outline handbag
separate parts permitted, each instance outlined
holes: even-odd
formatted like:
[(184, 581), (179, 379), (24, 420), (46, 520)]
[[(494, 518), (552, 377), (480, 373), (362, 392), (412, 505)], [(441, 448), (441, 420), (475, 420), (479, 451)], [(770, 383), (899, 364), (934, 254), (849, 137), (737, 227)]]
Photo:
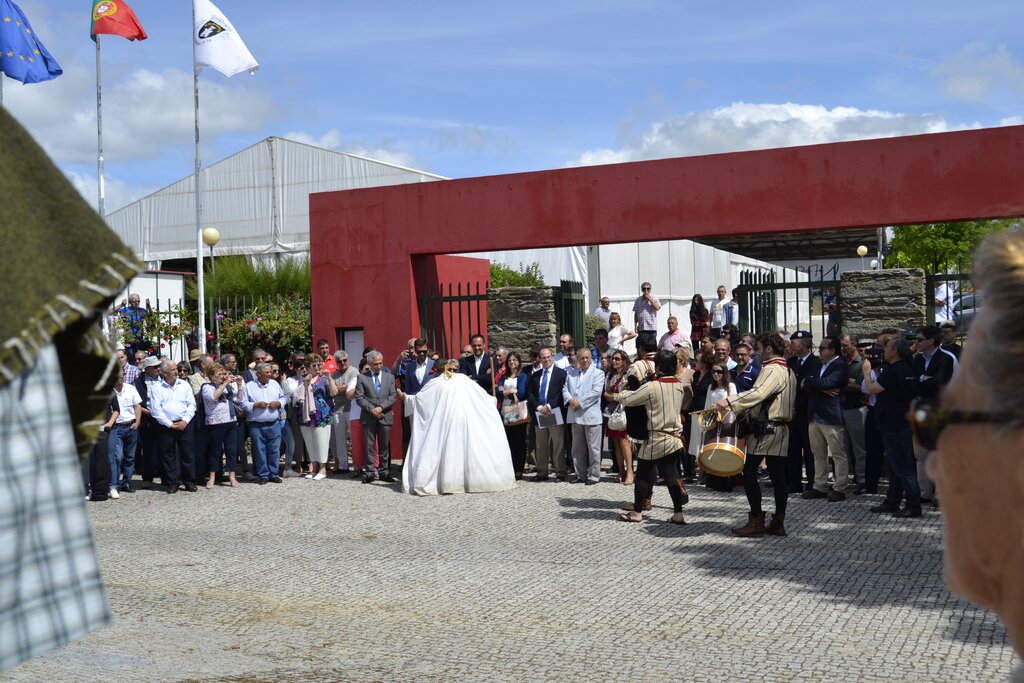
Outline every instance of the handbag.
[(507, 405), (503, 405), (501, 411), (502, 421), (505, 426), (516, 426), (526, 424), (528, 420), (527, 404), (519, 401), (518, 397), (513, 397), (513, 402)]
[(626, 430), (627, 426), (627, 421), (625, 411), (623, 406), (620, 402), (608, 416), (608, 429), (621, 432)]

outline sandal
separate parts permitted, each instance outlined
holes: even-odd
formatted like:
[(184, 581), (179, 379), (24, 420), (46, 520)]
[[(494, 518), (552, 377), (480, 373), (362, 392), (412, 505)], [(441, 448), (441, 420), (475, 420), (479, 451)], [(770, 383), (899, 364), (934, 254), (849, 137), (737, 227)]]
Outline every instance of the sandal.
[(677, 521), (674, 519), (675, 515), (674, 515), (667, 520), (668, 523), (676, 525), (686, 525), (687, 523), (683, 517), (681, 512), (679, 514), (681, 519)]
[(633, 518), (631, 514), (638, 514), (624, 511), (617, 513), (620, 521), (632, 523), (639, 523), (643, 521), (643, 516), (642, 518), (642, 514), (639, 519)]

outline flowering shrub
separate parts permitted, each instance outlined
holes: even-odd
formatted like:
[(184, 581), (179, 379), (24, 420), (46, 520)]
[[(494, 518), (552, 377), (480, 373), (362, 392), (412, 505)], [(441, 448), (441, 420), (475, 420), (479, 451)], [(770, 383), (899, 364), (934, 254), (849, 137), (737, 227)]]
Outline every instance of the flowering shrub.
[(143, 349), (155, 354), (160, 349), (165, 349), (171, 345), (192, 334), (198, 322), (198, 314), (195, 308), (176, 304), (165, 310), (157, 310), (145, 311), (138, 322), (123, 316), (117, 316), (113, 323), (119, 338), (132, 343), (138, 332), (149, 344), (149, 349)]
[(233, 317), (226, 311), (217, 311), (220, 328), (219, 342), (222, 351), (232, 350), (246, 359), (257, 346), (264, 349), (281, 361), (295, 350), (308, 351), (312, 348), (311, 313), (310, 302), (305, 298), (290, 296), (268, 302), (250, 310), (244, 315)]

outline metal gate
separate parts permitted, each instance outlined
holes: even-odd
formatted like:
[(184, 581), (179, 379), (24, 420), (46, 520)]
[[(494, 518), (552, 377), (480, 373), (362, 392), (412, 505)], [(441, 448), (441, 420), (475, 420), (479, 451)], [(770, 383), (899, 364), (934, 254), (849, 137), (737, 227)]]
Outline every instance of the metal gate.
[[(958, 336), (963, 337), (973, 319), (976, 310), (980, 308), (983, 302), (983, 295), (974, 290), (971, 273), (962, 272), (959, 262), (950, 273), (934, 272), (926, 275), (926, 321), (930, 323), (948, 318), (956, 323)], [(938, 289), (944, 284), (948, 286), (950, 316), (937, 314), (936, 299), (939, 295)]]
[[(762, 334), (781, 329), (791, 332), (800, 329), (810, 331), (816, 340), (830, 332), (828, 304), (834, 304), (833, 333), (837, 334), (841, 327), (842, 300), (839, 280), (787, 281), (787, 270), (781, 270), (781, 282), (774, 271), (759, 271), (745, 270), (740, 273), (739, 300), (739, 326), (742, 333)], [(834, 298), (830, 297), (829, 288), (835, 288)]]
[(487, 293), (489, 282), (444, 283), (429, 286), (418, 297), (421, 337), (427, 340), (429, 347), (441, 354), (442, 358), (458, 358), (463, 345), (469, 343), (470, 336), (477, 333), (487, 336), (486, 321)]
[(577, 344), (585, 343), (586, 332), (585, 317), (585, 300), (582, 282), (561, 280), (559, 288), (556, 293), (556, 314), (559, 334), (568, 333), (572, 335)]

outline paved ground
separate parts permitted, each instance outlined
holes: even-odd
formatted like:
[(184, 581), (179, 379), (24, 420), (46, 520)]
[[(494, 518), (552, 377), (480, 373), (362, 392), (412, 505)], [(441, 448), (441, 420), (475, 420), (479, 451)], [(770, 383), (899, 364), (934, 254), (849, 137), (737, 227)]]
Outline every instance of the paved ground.
[[(998, 681), (1007, 679), (1015, 659), (996, 618), (951, 596), (941, 583), (941, 518), (931, 511), (921, 520), (880, 519), (866, 511), (879, 498), (866, 497), (839, 504), (791, 499), (788, 538), (735, 539), (726, 530), (745, 516), (744, 496), (694, 489), (684, 528), (663, 523), (671, 511), (660, 506), (642, 526), (616, 522), (611, 508), (626, 498), (626, 487), (611, 482), (591, 487), (558, 483), (526, 484), (509, 493), (423, 498), (402, 495), (393, 487), (338, 478), (319, 482), (291, 478), (283, 484), (176, 494), (141, 492), (91, 506), (103, 571), (117, 620), (111, 627), (0, 677), (12, 681), (578, 681)], [(667, 505), (667, 491), (657, 489), (655, 504)]]

